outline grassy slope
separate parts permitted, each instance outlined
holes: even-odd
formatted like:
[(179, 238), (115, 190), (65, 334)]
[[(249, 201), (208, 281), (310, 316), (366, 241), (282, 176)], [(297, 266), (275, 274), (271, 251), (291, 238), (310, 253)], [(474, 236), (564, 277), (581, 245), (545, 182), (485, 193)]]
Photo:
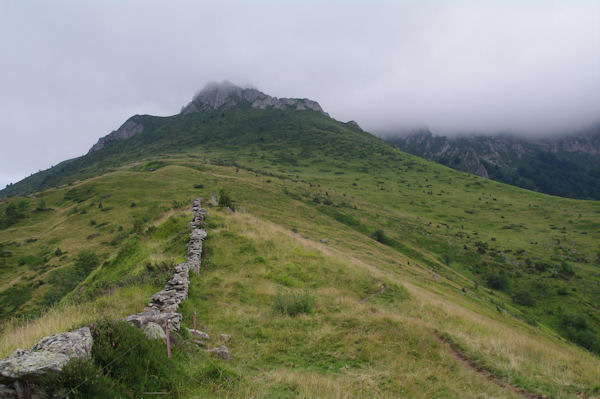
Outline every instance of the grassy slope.
[[(482, 391), (493, 397), (511, 394), (461, 366), (435, 338), (434, 329), (448, 336), (477, 362), (518, 386), (559, 397), (596, 390), (600, 374), (598, 358), (558, 338), (559, 312), (581, 312), (597, 327), (598, 269), (593, 263), (597, 245), (600, 208), (596, 202), (572, 201), (528, 192), (456, 172), (397, 152), (339, 124), (296, 137), (285, 129), (264, 141), (238, 139), (236, 146), (210, 145), (187, 149), (188, 155), (163, 158), (161, 163), (113, 166), (114, 172), (40, 194), (53, 211), (32, 212), (39, 199), (28, 199), (28, 217), (0, 233), (0, 242), (13, 256), (5, 258), (1, 282), (4, 291), (18, 287), (31, 297), (16, 310), (36, 312), (52, 284), (48, 280), (51, 270), (72, 265), (79, 250), (88, 249), (99, 255), (102, 265), (62, 301), (66, 309), (50, 312), (37, 321), (43, 327), (18, 340), (18, 321), (5, 322), (2, 345), (3, 353), (34, 342), (39, 336), (90, 320), (105, 312), (113, 316), (142, 308), (149, 292), (161, 285), (160, 263), (180, 262), (185, 252), (184, 232), (190, 215), (180, 208), (195, 196), (206, 198), (223, 187), (230, 192), (242, 213), (233, 215), (213, 211), (210, 219), (206, 275), (193, 281), (190, 299), (184, 306), (187, 321), (193, 308), (213, 330), (232, 333), (235, 358), (231, 368), (243, 378), (234, 386), (186, 387), (200, 396), (229, 392), (234, 396), (365, 396), (365, 391), (378, 396), (475, 397)], [(278, 286), (311, 289), (317, 300), (314, 316), (274, 317), (269, 308)], [(504, 268), (511, 279), (506, 292), (483, 289), (486, 274)], [(347, 142), (319, 146), (318, 135), (331, 134), (334, 128), (355, 136)], [(522, 287), (534, 292), (536, 307), (517, 306), (509, 296)], [(575, 278), (550, 277), (552, 269), (563, 260), (574, 266)], [(4, 295), (2, 306), (4, 317), (15, 312), (12, 295)], [(393, 289), (364, 303), (360, 300), (378, 291), (381, 281)], [(78, 318), (71, 306), (86, 306), (97, 311)], [(551, 265), (543, 272), (527, 266), (526, 259)], [(384, 245), (369, 237), (376, 229), (385, 231)], [(126, 296), (129, 309), (116, 310), (119, 296)], [(208, 165), (205, 161), (222, 164), (236, 163), (246, 168)], [(46, 260), (40, 262), (29, 260), (18, 266), (28, 254)], [(489, 244), (484, 254), (478, 252), (476, 242)], [(518, 320), (539, 320), (537, 329)], [(567, 296), (554, 294), (561, 287), (567, 288)], [(54, 256), (57, 247), (67, 254)], [(113, 301), (101, 296), (113, 292)]]

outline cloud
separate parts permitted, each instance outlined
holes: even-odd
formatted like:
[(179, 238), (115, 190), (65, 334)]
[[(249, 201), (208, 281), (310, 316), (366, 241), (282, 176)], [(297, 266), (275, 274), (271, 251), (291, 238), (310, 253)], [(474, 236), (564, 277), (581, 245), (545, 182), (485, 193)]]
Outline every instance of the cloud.
[(78, 2), (65, 0), (57, 2), (8, 1), (0, 3), (0, 48), (4, 56), (0, 68), (0, 112), (1, 128), (0, 169), (12, 182), (68, 158), (84, 154), (94, 142), (135, 113), (166, 115), (177, 113), (206, 82), (228, 79), (237, 84), (254, 86), (268, 94), (280, 97), (306, 97), (317, 100), (335, 119), (354, 120), (370, 131), (390, 131), (425, 125), (440, 133), (515, 131), (525, 134), (541, 134), (574, 129), (599, 121), (600, 106), (600, 1), (458, 1), (436, 2), (410, 1), (388, 2), (212, 2), (180, 1)]

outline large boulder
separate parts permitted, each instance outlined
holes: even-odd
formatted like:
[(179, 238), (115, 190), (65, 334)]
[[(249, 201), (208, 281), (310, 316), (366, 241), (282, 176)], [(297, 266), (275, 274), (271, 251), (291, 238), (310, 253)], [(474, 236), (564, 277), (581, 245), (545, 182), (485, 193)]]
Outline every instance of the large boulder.
[(228, 349), (226, 346), (222, 345), (220, 346), (215, 348), (209, 349), (209, 352), (212, 352), (214, 356), (218, 357), (225, 360), (232, 360), (232, 354)]
[(46, 351), (63, 354), (71, 358), (72, 357), (84, 358), (89, 356), (91, 352), (93, 341), (90, 329), (87, 326), (73, 331), (53, 335), (43, 338), (31, 349), (35, 351)]
[(161, 326), (153, 322), (150, 322), (145, 325), (144, 324), (143, 330), (146, 336), (150, 339), (166, 339), (166, 335), (164, 331)]
[(205, 332), (198, 330), (195, 331), (195, 336), (194, 333), (194, 329), (188, 329), (191, 335), (194, 335), (196, 339), (202, 340), (206, 340), (210, 339), (210, 336)]
[(22, 380), (29, 381), (36, 380), (40, 377), (49, 373), (57, 372), (61, 371), (65, 364), (72, 358), (83, 358), (88, 357), (91, 353), (93, 339), (89, 328), (85, 327), (80, 329), (65, 333), (52, 335), (44, 338), (37, 343), (32, 349), (28, 350), (17, 349), (7, 358), (0, 360), (0, 379), (4, 381), (9, 381)]
[(34, 351), (17, 349), (7, 358), (0, 361), (0, 377), (3, 381), (26, 380), (36, 380), (49, 373), (61, 371), (69, 360), (68, 356), (61, 353), (55, 353), (47, 351)]

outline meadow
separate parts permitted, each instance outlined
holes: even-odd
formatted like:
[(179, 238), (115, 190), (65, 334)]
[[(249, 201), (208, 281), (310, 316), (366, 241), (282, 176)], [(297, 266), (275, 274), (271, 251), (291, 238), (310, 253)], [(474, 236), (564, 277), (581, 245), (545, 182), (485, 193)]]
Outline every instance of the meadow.
[[(293, 119), (284, 130), (263, 129), (264, 137), (239, 136), (226, 141), (197, 143), (179, 151), (143, 154), (88, 175), (74, 175), (61, 184), (21, 197), (5, 198), (0, 207), (6, 221), (0, 230), (0, 313), (3, 319), (0, 347), (2, 357), (18, 347), (27, 347), (43, 336), (106, 318), (116, 319), (144, 308), (150, 294), (163, 286), (172, 267), (185, 259), (191, 198), (202, 198), (205, 204), (220, 191), (230, 197), (235, 212), (210, 206), (202, 274), (192, 279), (189, 299), (182, 304), (185, 325), (189, 328), (194, 310), (210, 335), (231, 334), (232, 362), (212, 358), (183, 333), (175, 349), (181, 355), (172, 360), (183, 377), (168, 387), (172, 397), (523, 397), (517, 389), (557, 398), (598, 396), (600, 376), (599, 343), (600, 320), (599, 249), (600, 203), (592, 201), (570, 200), (527, 191), (459, 172), (404, 154), (353, 126), (329, 121), (323, 126), (320, 115), (312, 115), (309, 128)], [(510, 385), (502, 388), (494, 378)], [(471, 359), (468, 365), (457, 353)]]

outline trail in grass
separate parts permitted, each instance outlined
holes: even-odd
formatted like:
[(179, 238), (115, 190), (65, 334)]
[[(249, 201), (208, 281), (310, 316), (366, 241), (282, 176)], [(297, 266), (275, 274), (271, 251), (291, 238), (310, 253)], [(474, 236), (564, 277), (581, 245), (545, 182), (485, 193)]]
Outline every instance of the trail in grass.
[(546, 396), (531, 392), (519, 387), (514, 386), (496, 376), (489, 371), (477, 364), (472, 360), (461, 350), (457, 347), (447, 338), (435, 330), (433, 335), (445, 346), (449, 349), (450, 353), (468, 368), (473, 371), (481, 375), (489, 381), (494, 383), (499, 386), (519, 395), (525, 398), (540, 399), (546, 399)]
[(365, 303), (366, 302), (370, 299), (374, 297), (375, 295), (384, 293), (387, 289), (386, 285), (383, 283), (381, 283), (380, 290), (375, 293), (373, 293), (369, 295), (361, 300), (361, 303)]

